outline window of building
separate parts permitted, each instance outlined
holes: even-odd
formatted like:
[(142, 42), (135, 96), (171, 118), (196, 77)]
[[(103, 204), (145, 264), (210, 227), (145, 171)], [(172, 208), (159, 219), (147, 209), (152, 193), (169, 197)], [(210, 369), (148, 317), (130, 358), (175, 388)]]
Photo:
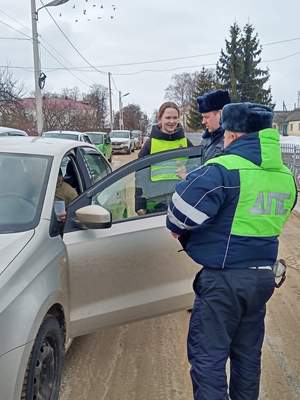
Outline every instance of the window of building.
[(293, 129), (293, 123), (291, 123), (290, 126), (290, 130), (292, 133)]

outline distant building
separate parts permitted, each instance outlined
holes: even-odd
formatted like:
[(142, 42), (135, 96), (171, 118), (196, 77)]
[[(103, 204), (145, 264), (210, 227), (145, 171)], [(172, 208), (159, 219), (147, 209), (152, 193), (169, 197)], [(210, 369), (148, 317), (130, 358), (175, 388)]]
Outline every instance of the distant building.
[(281, 135), (286, 136), (292, 135), (293, 136), (300, 136), (300, 108), (297, 108), (292, 111), (274, 111), (273, 127), (277, 129)]

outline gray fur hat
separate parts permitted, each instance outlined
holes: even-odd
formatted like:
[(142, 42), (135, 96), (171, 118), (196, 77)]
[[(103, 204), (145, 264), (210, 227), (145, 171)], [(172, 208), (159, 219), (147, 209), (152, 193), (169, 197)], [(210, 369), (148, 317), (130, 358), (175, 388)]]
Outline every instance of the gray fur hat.
[(222, 125), (223, 129), (234, 132), (248, 133), (257, 132), (263, 129), (270, 128), (272, 127), (273, 115), (273, 110), (269, 107), (264, 105), (248, 102), (243, 103), (236, 103), (228, 104), (223, 108), (222, 115)]
[(198, 108), (199, 112), (203, 113), (207, 113), (207, 112), (220, 110), (227, 104), (231, 102), (230, 95), (229, 97), (229, 92), (226, 90), (213, 90), (215, 91), (208, 92), (197, 98)]

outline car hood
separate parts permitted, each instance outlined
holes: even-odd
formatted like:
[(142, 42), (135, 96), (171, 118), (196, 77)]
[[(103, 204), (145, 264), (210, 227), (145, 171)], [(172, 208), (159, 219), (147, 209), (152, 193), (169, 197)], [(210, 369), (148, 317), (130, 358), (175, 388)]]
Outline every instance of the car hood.
[(0, 234), (0, 274), (5, 270), (7, 266), (11, 263), (27, 244), (30, 241), (34, 234), (34, 230), (30, 230), (30, 231), (14, 233), (6, 234)]
[(126, 142), (130, 140), (129, 138), (114, 138), (112, 137), (111, 139), (112, 143), (121, 143)]

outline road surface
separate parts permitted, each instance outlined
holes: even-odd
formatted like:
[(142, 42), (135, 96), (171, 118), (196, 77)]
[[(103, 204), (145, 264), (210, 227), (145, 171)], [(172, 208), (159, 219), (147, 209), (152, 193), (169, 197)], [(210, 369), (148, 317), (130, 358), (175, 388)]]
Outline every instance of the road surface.
[[(185, 400), (192, 399), (192, 390), (186, 353), (186, 339), (190, 314), (184, 311), (174, 314), (105, 330), (75, 339), (66, 357), (60, 400)], [(266, 322), (266, 336), (263, 353), (262, 383), (260, 400), (300, 400), (300, 317), (300, 214), (293, 214), (282, 236), (280, 248), (280, 256), (286, 259), (289, 265), (287, 281), (282, 288), (277, 289), (269, 304)], [(135, 156), (134, 155), (115, 156), (113, 164), (114, 169)]]

